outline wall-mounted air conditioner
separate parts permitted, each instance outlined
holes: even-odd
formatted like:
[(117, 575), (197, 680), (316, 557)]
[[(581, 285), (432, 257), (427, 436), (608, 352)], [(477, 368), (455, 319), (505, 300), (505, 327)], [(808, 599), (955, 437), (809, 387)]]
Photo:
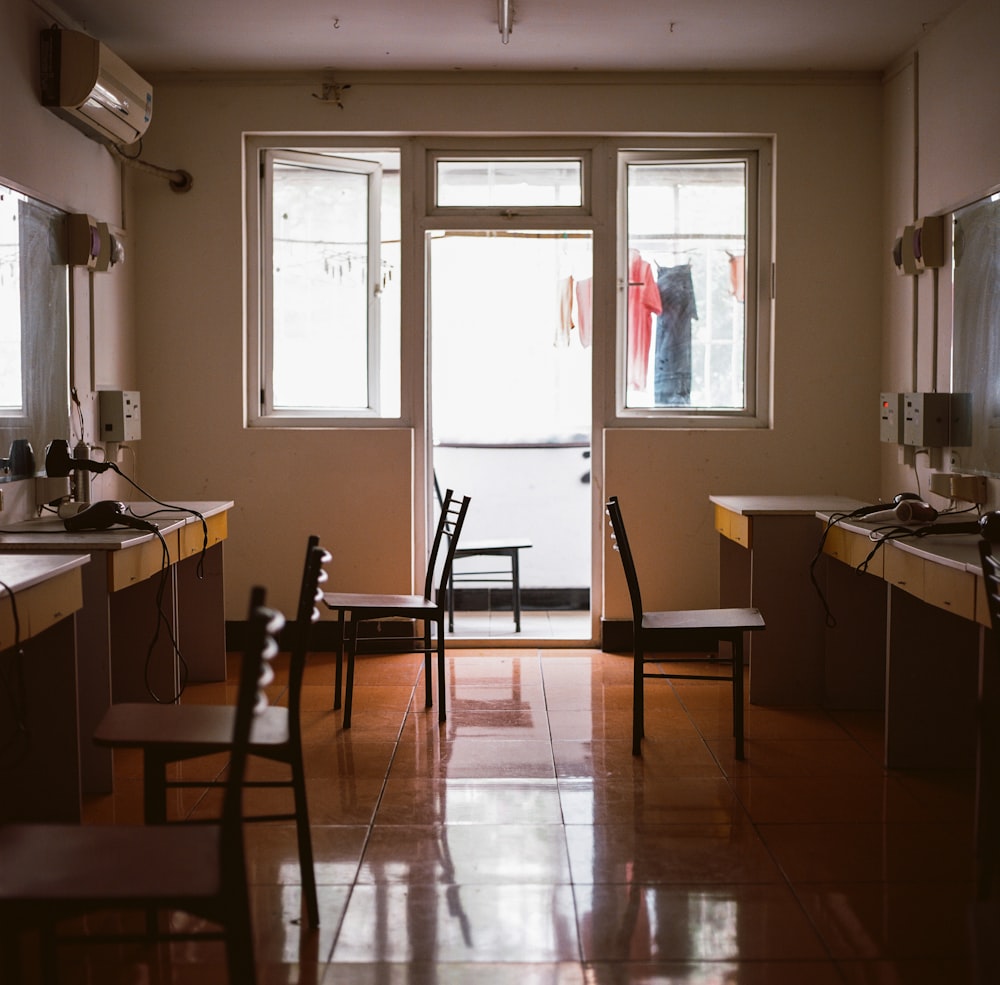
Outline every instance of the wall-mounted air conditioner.
[(152, 105), (152, 87), (103, 44), (80, 32), (56, 28), (41, 31), (41, 103), (92, 137), (116, 145), (131, 144), (140, 139), (150, 124)]

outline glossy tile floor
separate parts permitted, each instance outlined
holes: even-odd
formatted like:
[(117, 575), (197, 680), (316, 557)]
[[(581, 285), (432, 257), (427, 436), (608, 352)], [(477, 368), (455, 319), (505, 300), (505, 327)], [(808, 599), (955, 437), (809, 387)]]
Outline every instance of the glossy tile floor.
[[(885, 772), (880, 766), (878, 716), (749, 707), (747, 762), (732, 758), (730, 686), (711, 682), (647, 683), (647, 735), (641, 760), (631, 757), (631, 660), (596, 650), (450, 650), (446, 726), (424, 707), (418, 655), (368, 657), (358, 662), (353, 729), (345, 732), (332, 705), (333, 655), (311, 656), (304, 699), (308, 774), (323, 926), (313, 933), (299, 925), (298, 865), (290, 826), (248, 825), (248, 849), (260, 983), (511, 985), (652, 982), (710, 984), (959, 983), (973, 981), (965, 914), (971, 897), (972, 782), (970, 773)], [(176, 946), (156, 963), (143, 951), (76, 952), (65, 978), (76, 983), (225, 983), (221, 945)], [(134, 823), (139, 819), (140, 767), (135, 757), (117, 755), (115, 795), (89, 801), (86, 820)], [(221, 702), (231, 691), (223, 685), (191, 686), (187, 700)], [(191, 793), (174, 808), (195, 815), (211, 808)], [(214, 761), (201, 767), (210, 776), (224, 765)]]

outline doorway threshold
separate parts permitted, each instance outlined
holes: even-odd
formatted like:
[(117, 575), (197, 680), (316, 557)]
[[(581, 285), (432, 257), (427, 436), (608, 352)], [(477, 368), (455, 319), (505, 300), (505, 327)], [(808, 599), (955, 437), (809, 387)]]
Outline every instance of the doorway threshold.
[(454, 632), (448, 632), (447, 646), (459, 648), (479, 645), (486, 641), (492, 646), (589, 646), (593, 644), (590, 612), (581, 610), (521, 610), (521, 632), (515, 632), (513, 617), (510, 611), (456, 611)]

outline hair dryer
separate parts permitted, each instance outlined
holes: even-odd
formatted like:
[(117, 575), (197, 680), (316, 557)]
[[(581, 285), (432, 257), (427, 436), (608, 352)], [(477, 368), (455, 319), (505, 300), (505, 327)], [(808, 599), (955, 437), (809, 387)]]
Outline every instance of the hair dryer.
[(158, 531), (156, 524), (127, 514), (123, 503), (114, 501), (100, 501), (73, 515), (63, 518), (65, 529), (72, 532), (104, 530), (116, 525), (154, 532)]

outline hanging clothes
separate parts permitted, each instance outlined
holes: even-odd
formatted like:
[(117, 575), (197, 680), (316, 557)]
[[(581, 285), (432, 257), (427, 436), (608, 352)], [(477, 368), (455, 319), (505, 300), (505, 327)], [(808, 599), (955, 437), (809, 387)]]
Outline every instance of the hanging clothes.
[(557, 347), (564, 347), (569, 345), (574, 324), (572, 311), (574, 292), (574, 282), (572, 276), (559, 279), (557, 286), (558, 314), (555, 337), (553, 344)]
[(690, 263), (677, 266), (659, 268), (657, 272), (657, 285), (661, 309), (657, 319), (654, 368), (654, 403), (658, 406), (688, 406), (690, 402), (692, 363), (691, 354), (691, 335), (692, 319), (698, 319)]
[(590, 346), (592, 342), (592, 278), (589, 277), (575, 282), (576, 320), (580, 344), (585, 348)]
[(745, 302), (745, 258), (743, 254), (734, 255), (730, 253), (729, 258), (731, 295), (740, 303)]
[(649, 355), (652, 336), (652, 317), (661, 312), (661, 299), (651, 265), (642, 258), (638, 250), (629, 249), (628, 294), (628, 329), (627, 384), (630, 389), (641, 391), (647, 389)]

